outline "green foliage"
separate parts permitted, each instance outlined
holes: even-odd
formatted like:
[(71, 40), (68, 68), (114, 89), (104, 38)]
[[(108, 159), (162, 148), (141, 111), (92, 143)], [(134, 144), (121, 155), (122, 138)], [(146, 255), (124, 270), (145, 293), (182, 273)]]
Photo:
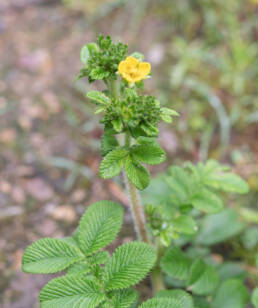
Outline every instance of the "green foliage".
[(126, 161), (125, 168), (126, 173), (130, 181), (140, 190), (141, 190), (145, 189), (148, 185), (150, 181), (150, 177), (148, 172), (146, 168), (138, 162), (129, 156)]
[(103, 105), (110, 103), (110, 98), (105, 95), (104, 93), (97, 91), (91, 91), (87, 93), (87, 97), (94, 101), (95, 102), (97, 102), (99, 104), (105, 104)]
[(125, 148), (118, 147), (111, 151), (105, 156), (100, 165), (100, 168), (99, 173), (100, 177), (106, 179), (111, 178), (118, 175), (121, 171), (122, 170), (126, 160), (127, 155), (128, 157), (128, 152)]
[(81, 52), (81, 59), (84, 66), (81, 70), (78, 78), (88, 77), (88, 81), (92, 82), (96, 80), (100, 80), (109, 78), (114, 80), (117, 79), (116, 73), (118, 65), (125, 57), (127, 52), (128, 46), (121, 43), (114, 44), (108, 35), (105, 39), (103, 35), (98, 36), (98, 44), (90, 43), (84, 46)]
[(238, 234), (243, 230), (245, 226), (243, 222), (239, 221), (239, 217), (237, 213), (232, 209), (224, 209), (221, 213), (213, 215), (208, 216), (203, 219), (201, 226), (200, 231), (197, 237), (197, 242), (201, 244), (208, 245), (212, 245), (226, 240)]
[(214, 300), (214, 308), (244, 308), (247, 303), (248, 303), (249, 297), (248, 290), (240, 280), (233, 279), (229, 279), (229, 280), (224, 281), (220, 286), (216, 292), (216, 294)]
[(104, 156), (117, 147), (119, 144), (116, 138), (111, 134), (106, 132), (107, 133), (104, 133), (101, 139), (101, 155)]
[(256, 308), (258, 307), (258, 287), (257, 287), (253, 290), (252, 297), (252, 303), (254, 306)]
[(82, 274), (77, 275), (70, 275), (58, 278), (52, 280), (41, 290), (40, 295), (40, 302), (42, 308), (49, 308), (53, 307), (58, 308), (66, 307), (73, 308), (79, 307), (83, 305), (90, 308), (94, 308), (98, 306), (105, 298), (100, 286), (95, 280), (86, 277)]
[(137, 292), (133, 289), (132, 289), (128, 288), (130, 289), (123, 289), (115, 291), (113, 295), (112, 296), (112, 302), (114, 306), (112, 307), (117, 308), (130, 308), (131, 306), (136, 300), (138, 296)]
[(204, 295), (212, 293), (216, 287), (218, 283), (218, 277), (217, 273), (213, 267), (206, 264), (203, 260), (199, 259), (193, 262), (190, 258), (185, 255), (178, 247), (170, 247), (166, 252), (164, 256), (161, 260), (161, 266), (164, 271), (170, 276), (177, 279), (185, 281), (186, 284), (191, 291), (195, 294), (200, 295)]
[(159, 164), (163, 162), (166, 158), (166, 155), (163, 149), (156, 143), (152, 143), (148, 144), (144, 143), (145, 144), (141, 144), (133, 146), (130, 150), (130, 152), (133, 158), (147, 164), (153, 165), (151, 164)]
[(141, 308), (156, 308), (160, 307), (165, 308), (185, 308), (184, 303), (181, 299), (176, 299), (168, 297), (162, 297), (158, 298), (154, 298), (147, 301), (143, 303), (138, 307)]
[(188, 277), (189, 269), (191, 262), (191, 260), (183, 254), (179, 247), (172, 247), (167, 249), (165, 254), (161, 260), (161, 266), (162, 268), (166, 273), (174, 278), (181, 280), (186, 280)]
[[(150, 299), (142, 303), (138, 308), (225, 308), (243, 308), (248, 303), (249, 295), (243, 281), (247, 273), (236, 263), (217, 263), (219, 246), (212, 247), (237, 235), (245, 229), (245, 224), (239, 220), (239, 215), (235, 210), (225, 208), (224, 193), (244, 194), (248, 192), (248, 184), (238, 176), (230, 172), (230, 168), (212, 160), (194, 165), (189, 162), (183, 167), (173, 166), (150, 185), (150, 175), (145, 165), (155, 165), (164, 162), (166, 154), (156, 140), (159, 134), (158, 124), (162, 121), (169, 123), (179, 114), (171, 109), (163, 107), (155, 97), (150, 95), (142, 95), (144, 87), (144, 80), (134, 83), (128, 82), (118, 74), (125, 62), (118, 66), (127, 57), (127, 45), (120, 43), (114, 44), (111, 38), (100, 35), (97, 44), (89, 43), (81, 49), (81, 61), (84, 65), (77, 78), (88, 77), (88, 81), (102, 80), (107, 87), (105, 91), (89, 91), (86, 96), (98, 107), (95, 113), (103, 113), (100, 123), (104, 125), (104, 133), (101, 140), (101, 152), (103, 159), (99, 168), (100, 178), (108, 179), (118, 175), (123, 171), (131, 195), (132, 209), (136, 228), (146, 243), (133, 241), (119, 246), (111, 256), (104, 248), (113, 241), (121, 228), (124, 210), (119, 204), (109, 201), (100, 201), (93, 204), (86, 210), (73, 236), (62, 239), (41, 239), (27, 248), (23, 257), (23, 271), (33, 273), (53, 273), (65, 270), (65, 275), (50, 281), (40, 292), (41, 307), (46, 308), (70, 307), (123, 308), (137, 308), (138, 294), (132, 287), (144, 279), (152, 269), (151, 280), (155, 289), (163, 289), (163, 274), (170, 290), (161, 290)], [(187, 80), (189, 88), (210, 99), (214, 109), (227, 121), (221, 121), (221, 128), (226, 127), (228, 119), (220, 101), (204, 83), (192, 79)], [(254, 249), (257, 241), (253, 240), (257, 232), (253, 229), (242, 237), (245, 249)], [(145, 190), (145, 210), (147, 225), (144, 225), (144, 220), (138, 200), (137, 190)], [(171, 76), (175, 86), (180, 86), (186, 67), (179, 62), (176, 68), (181, 76)], [(195, 50), (189, 50), (178, 40), (175, 45), (186, 52), (186, 58), (194, 54)], [(240, 54), (234, 49), (235, 55), (244, 66), (245, 51), (242, 47)], [(253, 304), (257, 307), (257, 288), (252, 297)], [(133, 57), (142, 61), (145, 56), (134, 52)], [(120, 143), (123, 134), (125, 143)]]
[(156, 259), (156, 255), (153, 249), (148, 245), (144, 243), (136, 242), (130, 242), (132, 243), (127, 243), (119, 247), (115, 252), (106, 267), (103, 274), (103, 279), (105, 290), (121, 289), (132, 286), (137, 283), (145, 277), (148, 272), (153, 266)]
[[(199, 271), (200, 276), (195, 276), (195, 281), (190, 287), (193, 293), (199, 295), (207, 295), (212, 293), (215, 289), (218, 283), (218, 277), (217, 273), (213, 267), (206, 264), (205, 263), (202, 269), (202, 273), (200, 274), (200, 268)], [(191, 276), (190, 279), (192, 278)]]
[(192, 217), (184, 215), (180, 215), (180, 216), (175, 217), (173, 222), (174, 230), (178, 232), (178, 233), (191, 235), (196, 233), (196, 232), (198, 228), (196, 223)]
[(83, 259), (83, 254), (78, 248), (58, 239), (45, 238), (37, 241), (26, 249), (22, 261), (22, 268), (24, 272), (33, 273), (45, 273), (43, 274), (51, 273), (55, 273), (59, 271), (63, 270), (70, 266), (70, 265)]
[(106, 246), (115, 239), (116, 236), (121, 227), (122, 223), (123, 213), (123, 208), (119, 205), (115, 203), (108, 201), (101, 201), (95, 203), (87, 210), (83, 216), (80, 221), (79, 228), (79, 240), (80, 246), (83, 251), (86, 255), (90, 255), (100, 249)]
[(156, 293), (156, 297), (172, 298), (173, 299), (180, 302), (183, 308), (194, 308), (194, 305), (193, 300), (190, 294), (184, 291), (179, 289), (174, 289), (176, 290), (162, 290)]
[(236, 175), (227, 171), (228, 168), (221, 166), (215, 160), (209, 160), (206, 164), (198, 163), (197, 166), (190, 163), (187, 164), (189, 171), (179, 167), (170, 167), (171, 176), (169, 176), (167, 180), (172, 190), (174, 197), (174, 203), (178, 206), (182, 206), (189, 204), (199, 210), (211, 214), (220, 212), (223, 207), (223, 203), (221, 199), (214, 190), (221, 190), (234, 193), (248, 193), (248, 186), (246, 182)]
[(152, 247), (145, 243), (141, 242), (133, 242), (125, 244), (116, 249), (111, 259), (107, 251), (100, 250), (114, 240), (122, 224), (123, 209), (119, 204), (109, 201), (101, 201), (93, 204), (86, 210), (80, 221), (78, 230), (74, 234), (74, 236), (62, 239), (52, 239), (48, 238), (39, 240), (27, 248), (23, 257), (23, 270), (27, 272), (36, 273), (54, 273), (66, 269), (66, 275), (52, 280), (44, 287), (40, 293), (40, 297), (41, 307), (45, 308), (50, 307), (78, 307), (85, 305), (88, 307), (97, 307), (101, 302), (103, 307), (124, 308), (130, 308), (131, 304), (135, 302), (138, 295), (136, 291), (127, 288), (136, 284), (144, 278), (154, 265), (156, 258), (156, 254)]

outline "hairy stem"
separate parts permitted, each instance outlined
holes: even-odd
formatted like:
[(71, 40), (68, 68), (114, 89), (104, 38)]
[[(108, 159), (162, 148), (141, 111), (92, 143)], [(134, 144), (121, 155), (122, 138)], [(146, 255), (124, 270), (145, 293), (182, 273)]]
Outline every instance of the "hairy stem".
[[(135, 230), (139, 239), (147, 243), (149, 243), (149, 241), (145, 225), (146, 224), (144, 212), (140, 197), (136, 188), (130, 181), (127, 177), (125, 173), (124, 174), (124, 178), (130, 202), (130, 206), (133, 219), (134, 223)], [(130, 146), (130, 136), (129, 132), (125, 132), (125, 146), (128, 147)]]
[(116, 97), (117, 99), (119, 94), (118, 91), (117, 81), (115, 80), (109, 80), (108, 85), (109, 85), (109, 89), (111, 97), (116, 99)]
[(153, 293), (154, 294), (159, 291), (165, 289), (165, 285), (164, 284), (162, 275), (162, 271), (160, 267), (160, 262), (165, 250), (165, 248), (161, 243), (159, 239), (160, 238), (156, 238), (156, 245), (157, 258), (156, 265), (152, 271), (151, 276), (151, 278)]

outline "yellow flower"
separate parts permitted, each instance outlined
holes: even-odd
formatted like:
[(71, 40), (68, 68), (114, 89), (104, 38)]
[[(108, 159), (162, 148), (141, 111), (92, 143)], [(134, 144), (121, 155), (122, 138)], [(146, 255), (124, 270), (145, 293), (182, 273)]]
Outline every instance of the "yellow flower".
[(125, 60), (120, 62), (118, 68), (119, 72), (122, 76), (125, 79), (130, 83), (134, 83), (146, 78), (149, 73), (150, 73), (151, 67), (150, 63), (146, 62), (141, 62), (137, 59), (133, 57), (129, 56)]

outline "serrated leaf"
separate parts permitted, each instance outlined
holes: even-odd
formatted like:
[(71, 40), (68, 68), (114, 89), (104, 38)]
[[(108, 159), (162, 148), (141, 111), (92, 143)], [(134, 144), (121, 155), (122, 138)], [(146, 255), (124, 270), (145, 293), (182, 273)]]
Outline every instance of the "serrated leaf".
[(171, 298), (165, 298), (161, 297), (159, 298), (154, 298), (142, 303), (139, 307), (140, 308), (185, 308), (183, 303), (179, 298), (178, 300)]
[(98, 48), (97, 44), (93, 43), (89, 43), (82, 47), (82, 48), (80, 52), (80, 58), (82, 63), (86, 65), (87, 65), (88, 62), (93, 52), (98, 50)]
[(111, 102), (109, 97), (108, 97), (103, 93), (99, 91), (91, 91), (86, 94), (86, 96), (90, 99), (96, 101), (101, 104), (104, 104), (105, 105)]
[(216, 269), (219, 276), (220, 281), (221, 281), (232, 278), (237, 278), (243, 280), (246, 278), (247, 274), (246, 270), (243, 267), (241, 263), (229, 262), (224, 262), (220, 264), (219, 264)]
[(179, 247), (172, 247), (167, 249), (164, 255), (161, 260), (161, 266), (164, 271), (170, 276), (177, 279), (182, 280), (183, 280), (187, 279), (191, 263), (191, 260), (181, 251)]
[(162, 109), (161, 107), (161, 111), (164, 115), (165, 114), (172, 116), (179, 116), (179, 113), (174, 110), (169, 108), (163, 107)]
[(140, 190), (142, 190), (146, 188), (149, 184), (150, 180), (150, 177), (148, 172), (146, 168), (142, 165), (129, 157), (126, 160), (125, 166), (125, 170), (127, 175), (129, 179), (135, 186), (137, 188)]
[(80, 53), (80, 59), (83, 64), (87, 64), (90, 57), (90, 53), (88, 48), (86, 44), (85, 46), (82, 47)]
[(106, 133), (102, 136), (101, 141), (101, 155), (104, 156), (118, 146), (119, 144), (116, 138), (111, 134)]
[(173, 229), (179, 233), (192, 235), (196, 233), (198, 229), (197, 225), (193, 218), (189, 216), (183, 215), (181, 215), (173, 219)]
[(206, 265), (205, 264), (205, 269), (199, 278), (195, 283), (191, 285), (191, 289), (194, 294), (201, 295), (207, 295), (213, 292), (215, 289), (218, 283), (218, 276), (216, 271), (212, 266)]
[(163, 121), (167, 123), (172, 123), (173, 121), (173, 120), (170, 115), (164, 114), (162, 112), (160, 116)]
[(258, 308), (258, 287), (256, 287), (253, 291), (252, 296), (251, 300), (252, 298), (252, 304), (253, 304), (255, 308)]
[(138, 295), (136, 291), (134, 289), (130, 289), (124, 289), (115, 291), (113, 297), (112, 295), (112, 300), (113, 306), (111, 307), (118, 308), (130, 308), (132, 304), (136, 301)]
[(112, 121), (113, 129), (114, 127), (115, 131), (120, 133), (121, 132), (123, 128), (123, 124), (122, 120), (118, 119), (116, 119)]
[(244, 308), (248, 302), (249, 298), (249, 294), (247, 289), (243, 283), (242, 281), (235, 279), (230, 279), (225, 281), (221, 284), (216, 292), (213, 305), (214, 308)]
[(88, 274), (90, 272), (90, 268), (89, 266), (85, 261), (81, 261), (71, 265), (66, 271), (67, 274), (69, 275), (73, 274), (71, 275), (78, 274)]
[(204, 272), (206, 268), (206, 265), (202, 259), (197, 259), (191, 266), (190, 268), (189, 275), (187, 282), (188, 287), (189, 286), (192, 285), (197, 281), (198, 281)]
[(89, 258), (88, 261), (91, 265), (95, 265), (106, 264), (110, 258), (110, 256), (108, 252), (106, 251), (100, 251), (98, 252)]
[(172, 123), (172, 116), (179, 116), (179, 114), (174, 110), (167, 108), (161, 108), (161, 115), (160, 115), (162, 120), (165, 122), (170, 123)]
[(231, 173), (224, 173), (220, 174), (213, 174), (205, 180), (205, 184), (217, 189), (220, 189), (224, 191), (229, 192), (243, 194), (247, 193), (249, 191), (249, 187), (247, 183), (242, 178), (235, 174)]
[(83, 275), (68, 275), (63, 277), (53, 279), (41, 290), (39, 298), (40, 298), (41, 308), (76, 308), (81, 307), (94, 308), (98, 306), (104, 299), (105, 301), (105, 296), (101, 288), (93, 279), (87, 278)]
[(65, 269), (72, 264), (83, 259), (84, 257), (83, 253), (76, 247), (67, 243), (67, 242), (57, 239), (45, 238), (37, 241), (31, 245), (25, 250), (22, 260), (22, 271), (29, 273), (55, 273)]
[(140, 126), (142, 130), (146, 133), (146, 135), (150, 137), (154, 137), (158, 136), (159, 131), (157, 127), (154, 126), (149, 123), (143, 123), (145, 124), (141, 124), (141, 126)]
[(164, 161), (165, 161), (166, 157), (166, 154), (164, 150), (157, 144), (149, 144), (145, 143), (144, 145), (137, 145), (133, 146), (130, 150), (131, 155), (132, 153), (133, 158), (147, 164), (159, 164)]
[(248, 227), (245, 231), (242, 237), (242, 242), (245, 248), (249, 250), (253, 249), (257, 246), (258, 248), (258, 227), (254, 227)]
[(89, 255), (104, 247), (110, 243), (114, 240), (122, 224), (123, 214), (123, 208), (119, 204), (109, 201), (101, 201), (93, 204), (88, 208), (83, 216), (80, 221), (79, 228), (79, 240), (80, 246), (86, 255)]
[(217, 195), (210, 191), (206, 189), (202, 189), (195, 194), (191, 198), (191, 202), (193, 206), (197, 209), (201, 211), (203, 211), (209, 214), (212, 214), (220, 212), (223, 208), (223, 203), (222, 201)]
[(121, 171), (124, 165), (125, 159), (128, 154), (128, 151), (122, 148), (116, 148), (108, 153), (101, 162), (99, 170), (99, 174), (101, 178), (106, 179), (111, 178), (118, 175)]
[(195, 306), (193, 307), (200, 308), (211, 308), (210, 304), (205, 297), (198, 296), (194, 296), (194, 304)]
[(213, 245), (220, 242), (224, 241), (240, 233), (245, 228), (245, 224), (239, 221), (239, 217), (237, 213), (232, 209), (224, 209), (221, 213), (213, 215), (206, 216), (203, 220), (198, 234), (196, 240), (198, 244), (209, 245)]
[(182, 303), (182, 307), (187, 308), (194, 308), (193, 300), (190, 294), (180, 289), (177, 289), (173, 290), (162, 290), (156, 293), (155, 296), (155, 297), (159, 297), (172, 298), (175, 300), (179, 301)]
[(110, 73), (108, 71), (104, 71), (101, 67), (99, 67), (92, 69), (92, 70), (90, 74), (90, 77), (95, 80), (100, 80), (104, 79), (108, 77)]
[(174, 166), (168, 169), (171, 173), (171, 176), (167, 176), (167, 182), (170, 187), (171, 187), (172, 201), (174, 203), (178, 206), (182, 206), (190, 203), (190, 199), (193, 193), (194, 188), (195, 184), (191, 176), (181, 167), (178, 167)]
[(109, 262), (105, 267), (103, 275), (103, 279), (105, 290), (109, 290), (126, 288), (136, 284), (144, 278), (147, 274), (154, 264), (156, 259), (156, 255), (152, 247), (145, 243), (141, 242), (131, 242), (122, 245), (116, 249)]

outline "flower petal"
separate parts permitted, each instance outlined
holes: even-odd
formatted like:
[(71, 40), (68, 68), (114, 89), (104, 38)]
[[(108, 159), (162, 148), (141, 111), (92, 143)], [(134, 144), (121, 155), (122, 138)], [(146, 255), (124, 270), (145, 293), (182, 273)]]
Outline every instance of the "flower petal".
[(119, 63), (118, 70), (121, 75), (125, 72), (126, 72), (126, 68), (127, 66), (126, 61), (122, 61)]
[(139, 71), (142, 77), (143, 78), (144, 78), (149, 74), (151, 70), (151, 66), (150, 63), (146, 62), (143, 62), (139, 64)]
[(140, 61), (135, 58), (130, 56), (128, 57), (127, 57), (125, 61), (127, 64), (128, 65), (133, 67), (137, 67), (139, 63), (139, 62)]

